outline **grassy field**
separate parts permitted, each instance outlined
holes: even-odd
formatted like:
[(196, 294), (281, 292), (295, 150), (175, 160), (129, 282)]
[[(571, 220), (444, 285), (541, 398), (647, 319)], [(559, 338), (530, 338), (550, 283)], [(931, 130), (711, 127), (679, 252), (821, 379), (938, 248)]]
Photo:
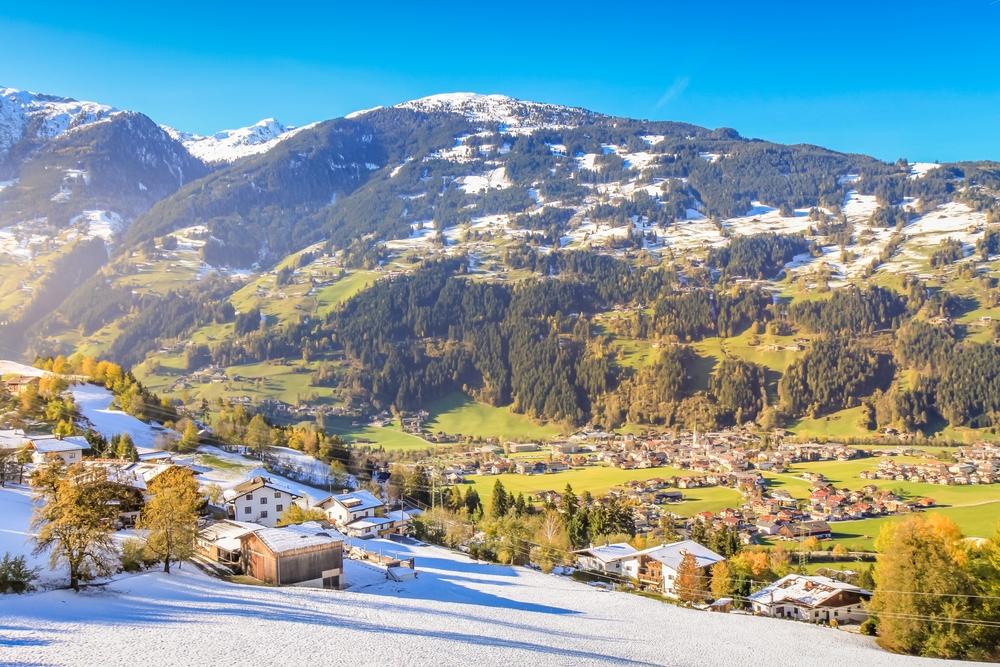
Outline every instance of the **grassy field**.
[[(493, 476), (474, 476), (471, 480), (485, 505), (489, 505), (493, 487), (500, 480), (508, 492), (530, 494), (548, 490), (562, 492), (569, 483), (578, 494), (588, 491), (595, 496), (601, 496), (611, 488), (632, 480), (642, 480), (660, 477), (668, 478), (677, 475), (689, 475), (690, 471), (664, 467), (639, 470), (627, 470), (602, 466), (569, 470), (564, 472), (542, 475), (521, 475), (511, 473)], [(734, 489), (723, 487), (707, 487), (703, 488), (682, 490), (685, 501), (669, 505), (670, 511), (680, 515), (689, 516), (702, 511), (718, 511), (728, 507), (737, 507), (742, 501), (742, 495)]]
[[(964, 507), (953, 507), (932, 510), (928, 513), (937, 513), (947, 516), (955, 521), (965, 535), (972, 537), (989, 537), (997, 531), (1000, 520), (1000, 500), (984, 504)], [(834, 522), (830, 526), (834, 530), (832, 544), (841, 543), (850, 550), (869, 551), (874, 550), (874, 542), (882, 526), (889, 522), (901, 520), (906, 515), (899, 515), (854, 521)], [(830, 545), (831, 541), (825, 541), (823, 545)]]
[(456, 392), (430, 403), (427, 408), (431, 416), (425, 427), (432, 433), (440, 431), (450, 434), (483, 437), (494, 437), (506, 440), (547, 440), (559, 435), (564, 430), (562, 426), (550, 423), (542, 424), (524, 415), (514, 413), (508, 408), (495, 407), (477, 402), (461, 392)]
[(367, 425), (353, 426), (350, 419), (344, 418), (327, 419), (327, 427), (330, 432), (338, 434), (348, 441), (360, 444), (365, 444), (390, 450), (416, 450), (433, 448), (434, 444), (416, 436), (404, 432), (396, 425), (389, 427), (376, 427)]

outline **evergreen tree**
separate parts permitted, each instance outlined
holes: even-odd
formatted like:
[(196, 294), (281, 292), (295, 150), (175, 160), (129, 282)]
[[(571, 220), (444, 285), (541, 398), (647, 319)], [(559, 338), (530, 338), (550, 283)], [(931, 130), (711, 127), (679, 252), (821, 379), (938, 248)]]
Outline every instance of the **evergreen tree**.
[(510, 499), (501, 481), (498, 479), (495, 483), (492, 496), (491, 511), (491, 516), (495, 518), (501, 518), (507, 515), (510, 508)]

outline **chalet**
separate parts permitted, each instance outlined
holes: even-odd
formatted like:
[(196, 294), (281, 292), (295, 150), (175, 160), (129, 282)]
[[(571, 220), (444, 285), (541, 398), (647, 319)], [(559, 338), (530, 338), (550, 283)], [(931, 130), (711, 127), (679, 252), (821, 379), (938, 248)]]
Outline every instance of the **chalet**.
[(872, 596), (871, 592), (855, 586), (826, 577), (790, 574), (748, 596), (755, 614), (814, 622), (828, 622), (835, 619), (839, 623), (864, 621), (868, 616), (864, 605)]
[(626, 543), (615, 543), (602, 546), (593, 546), (573, 552), (577, 555), (577, 566), (582, 570), (612, 574), (622, 574), (622, 562), (629, 559), (637, 553), (637, 549)]
[(258, 524), (228, 520), (224, 520), (209, 525), (198, 532), (195, 542), (196, 551), (212, 561), (229, 567), (233, 569), (239, 569), (242, 565), (242, 537), (265, 527)]
[(12, 375), (3, 379), (2, 383), (10, 394), (14, 396), (19, 396), (27, 392), (32, 388), (37, 389), (39, 382), (39, 378), (35, 376), (21, 375)]
[(308, 523), (277, 528), (263, 528), (240, 536), (242, 569), (245, 574), (272, 585), (294, 585), (317, 586), (330, 589), (343, 588), (343, 563), (344, 537), (335, 530), (322, 528), (318, 523)]
[(32, 452), (32, 463), (41, 464), (58, 457), (67, 465), (73, 465), (83, 460), (83, 451), (89, 448), (89, 443), (81, 436), (72, 436), (61, 439), (49, 436), (29, 437), (28, 447)]
[(223, 495), (230, 519), (260, 524), (266, 527), (274, 527), (283, 512), (294, 503), (300, 500), (301, 496), (277, 484), (267, 477), (256, 476), (225, 491)]
[(323, 510), (338, 529), (353, 537), (374, 537), (388, 533), (392, 530), (393, 519), (383, 516), (384, 503), (365, 489), (328, 497), (316, 505)]
[(692, 540), (685, 540), (638, 551), (622, 564), (622, 574), (638, 581), (643, 588), (656, 591), (668, 597), (677, 597), (675, 583), (681, 563), (686, 554), (691, 554), (695, 559), (699, 571), (702, 575), (709, 576), (711, 566), (718, 562), (726, 560), (723, 556)]

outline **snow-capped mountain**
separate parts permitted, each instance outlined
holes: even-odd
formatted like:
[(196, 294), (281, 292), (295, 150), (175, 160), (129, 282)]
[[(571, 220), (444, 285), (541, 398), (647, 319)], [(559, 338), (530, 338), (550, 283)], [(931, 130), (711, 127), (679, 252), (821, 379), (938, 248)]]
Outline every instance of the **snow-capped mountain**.
[[(585, 120), (600, 117), (600, 115), (583, 109), (521, 100), (500, 94), (482, 94), (467, 92), (458, 92), (433, 95), (400, 103), (395, 108), (431, 113), (456, 113), (477, 124), (502, 126), (507, 131), (518, 134), (549, 128), (562, 128), (580, 123)], [(356, 117), (367, 112), (363, 111), (350, 114), (347, 118)]]
[(74, 128), (107, 119), (120, 111), (108, 105), (37, 93), (12, 88), (0, 87), (0, 162), (2, 162), (16, 145), (24, 143), (30, 147), (55, 138)]
[(287, 139), (303, 128), (285, 126), (273, 118), (266, 118), (253, 125), (244, 128), (224, 130), (209, 136), (205, 136), (183, 132), (164, 126), (164, 130), (174, 138), (182, 143), (192, 155), (209, 164), (220, 164), (229, 163), (244, 157), (265, 153), (282, 140)]

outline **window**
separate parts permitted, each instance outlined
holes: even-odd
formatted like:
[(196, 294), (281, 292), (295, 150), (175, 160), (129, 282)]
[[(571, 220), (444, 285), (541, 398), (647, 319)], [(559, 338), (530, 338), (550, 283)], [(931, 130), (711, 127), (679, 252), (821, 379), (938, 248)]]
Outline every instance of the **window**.
[(283, 506), (282, 504), (278, 504), (277, 506), (276, 504), (276, 511), (278, 512), (282, 512), (283, 510)]
[(280, 498), (281, 496), (281, 492), (279, 491), (275, 491), (274, 496), (276, 498)]
[(267, 518), (268, 514), (269, 513), (265, 510), (260, 512), (259, 518)]
[(246, 514), (250, 514), (252, 509), (250, 506), (246, 506), (244, 510), (245, 515)]
[(245, 495), (245, 499), (249, 501), (252, 501), (252, 493), (249, 493)]
[(267, 497), (261, 497), (260, 500), (260, 504), (265, 505), (267, 504)]

